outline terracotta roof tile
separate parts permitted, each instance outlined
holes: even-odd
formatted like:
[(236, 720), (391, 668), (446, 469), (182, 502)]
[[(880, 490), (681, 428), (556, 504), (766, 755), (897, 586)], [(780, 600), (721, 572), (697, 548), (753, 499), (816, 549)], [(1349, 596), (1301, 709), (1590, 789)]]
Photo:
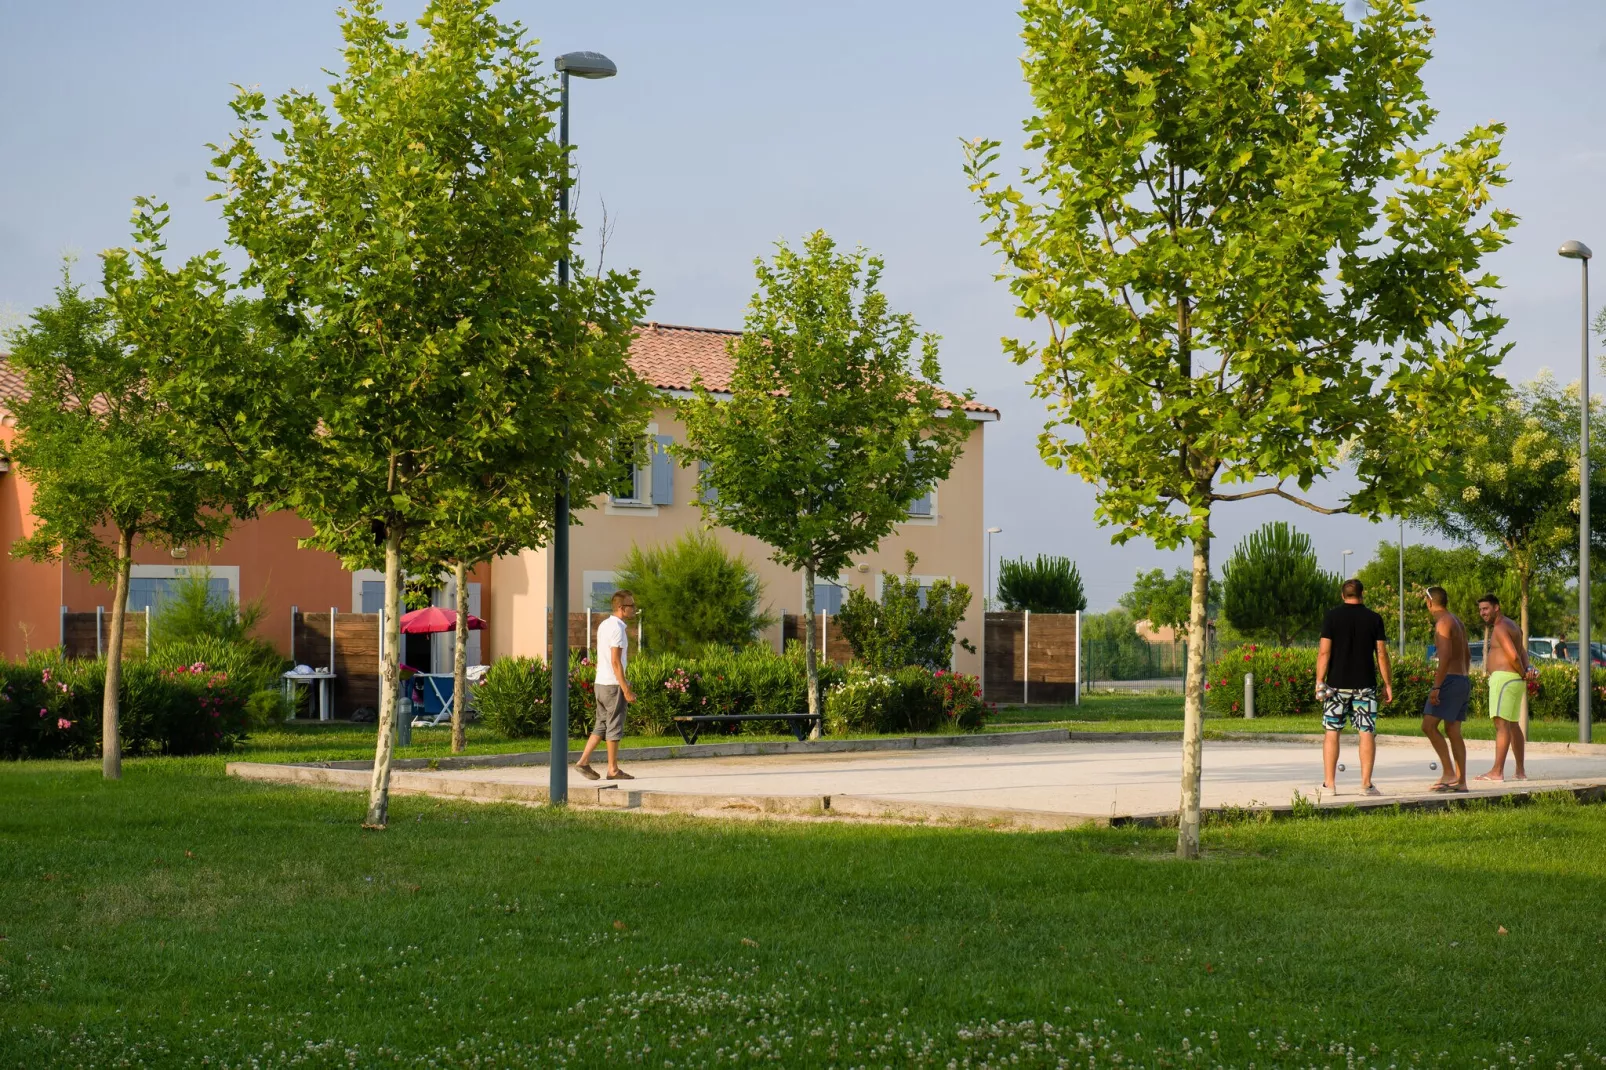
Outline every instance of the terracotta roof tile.
[[(653, 386), (664, 390), (689, 390), (698, 374), (709, 391), (728, 391), (735, 364), (727, 349), (729, 343), (740, 337), (739, 331), (649, 323), (639, 327), (631, 349), (630, 362), (636, 373)], [(998, 415), (997, 408), (971, 400), (963, 405), (964, 411)]]
[[(631, 350), (630, 362), (636, 373), (657, 389), (689, 390), (699, 373), (706, 388), (717, 392), (728, 390), (734, 365), (726, 345), (741, 336), (737, 331), (649, 323), (639, 328)], [(6, 353), (0, 353), (0, 397), (24, 395), (22, 376), (9, 366)], [(964, 405), (965, 411), (998, 415), (998, 409), (972, 400)]]
[(0, 409), (3, 409), (3, 400), (8, 397), (26, 397), (22, 375), (12, 368), (9, 362), (9, 353), (0, 352)]

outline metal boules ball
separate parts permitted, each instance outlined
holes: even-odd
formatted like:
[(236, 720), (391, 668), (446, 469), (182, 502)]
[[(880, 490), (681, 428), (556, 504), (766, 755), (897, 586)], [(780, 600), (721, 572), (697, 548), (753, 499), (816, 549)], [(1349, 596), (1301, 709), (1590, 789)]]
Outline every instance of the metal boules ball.
[(1429, 767), (1430, 771), (1437, 771), (1439, 767), (1436, 761), (1429, 761)]
[(1339, 763), (1337, 767), (1338, 771), (1342, 772), (1345, 771), (1346, 767), (1344, 763)]

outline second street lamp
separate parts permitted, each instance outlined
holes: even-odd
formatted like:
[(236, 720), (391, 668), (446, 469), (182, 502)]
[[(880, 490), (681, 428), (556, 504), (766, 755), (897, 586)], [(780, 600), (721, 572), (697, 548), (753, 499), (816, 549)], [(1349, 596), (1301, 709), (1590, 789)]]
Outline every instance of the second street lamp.
[(1589, 328), (1588, 263), (1592, 256), (1590, 249), (1581, 242), (1569, 240), (1558, 249), (1559, 256), (1580, 261), (1582, 272), (1582, 336), (1580, 394), (1580, 451), (1579, 554), (1578, 701), (1580, 742), (1587, 743), (1591, 741), (1591, 695), (1592, 657), (1590, 641), (1590, 561), (1589, 364)]
[(992, 570), (993, 566), (992, 536), (1002, 532), (1002, 527), (993, 526), (986, 529), (987, 539), (987, 565), (986, 588), (984, 595), (984, 612), (989, 608), (996, 609), (996, 593), (993, 588)]
[[(554, 504), (553, 559), (553, 579), (551, 589), (551, 749), (549, 759), (549, 802), (554, 805), (566, 803), (568, 776), (568, 640), (570, 572), (569, 557), (569, 507), (566, 472), (559, 474)], [(564, 176), (559, 188), (559, 210), (565, 219), (569, 216), (569, 186), (567, 152), (569, 144), (569, 75), (590, 79), (608, 78), (617, 73), (616, 65), (601, 53), (581, 51), (558, 56), (553, 66), (560, 72), (560, 145), (564, 152)], [(567, 286), (569, 278), (569, 261), (566, 253), (558, 262), (559, 286)]]

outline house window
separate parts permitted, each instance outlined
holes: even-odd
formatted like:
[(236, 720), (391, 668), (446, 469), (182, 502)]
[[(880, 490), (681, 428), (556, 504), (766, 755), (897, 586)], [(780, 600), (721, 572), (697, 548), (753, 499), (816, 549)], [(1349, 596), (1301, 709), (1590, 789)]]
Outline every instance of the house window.
[(846, 586), (838, 582), (829, 580), (817, 580), (814, 589), (816, 614), (823, 613), (832, 616), (839, 614), (844, 602), (847, 591)]
[(239, 566), (175, 566), (134, 564), (130, 568), (127, 610), (132, 611), (160, 612), (163, 605), (171, 599), (181, 584), (193, 575), (206, 577), (209, 601), (215, 606), (224, 606), (239, 602)]
[(366, 580), (361, 580), (360, 597), (360, 613), (375, 614), (380, 612), (384, 606), (385, 580)]
[(633, 444), (623, 444), (619, 457), (621, 468), (618, 480), (610, 490), (610, 502), (615, 505), (636, 506), (660, 506), (673, 504), (675, 464), (667, 449), (673, 441), (671, 436), (657, 434), (656, 424), (649, 424), (647, 440), (642, 448), (633, 448)]
[[(927, 488), (925, 493), (910, 503), (907, 509), (907, 515), (911, 518), (934, 520), (936, 515), (935, 508), (935, 486)], [(910, 450), (906, 453), (911, 463), (915, 458), (914, 450)]]
[[(147, 611), (160, 612), (163, 605), (173, 597), (185, 579), (177, 577), (130, 577), (127, 609), (134, 612)], [(228, 606), (233, 601), (228, 580), (221, 578), (208, 578), (208, 602), (214, 607)]]

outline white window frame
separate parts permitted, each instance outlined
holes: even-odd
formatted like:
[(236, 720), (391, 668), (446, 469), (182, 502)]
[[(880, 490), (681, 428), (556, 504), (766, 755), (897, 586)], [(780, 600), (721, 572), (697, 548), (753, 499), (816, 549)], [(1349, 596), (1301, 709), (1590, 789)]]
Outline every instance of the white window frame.
[(184, 565), (151, 565), (131, 564), (130, 569), (130, 579), (175, 579), (189, 576), (192, 572), (209, 573), (212, 579), (226, 579), (235, 605), (240, 605), (240, 565), (208, 565), (204, 564)]
[(940, 506), (937, 485), (934, 484), (928, 495), (930, 500), (931, 506), (929, 514), (924, 515), (908, 513), (900, 523), (913, 526), (936, 526), (939, 520), (940, 512)]
[[(604, 512), (609, 515), (657, 516), (660, 507), (653, 503), (651, 453), (645, 465), (632, 464), (633, 488), (636, 497), (632, 499), (620, 499), (608, 494)], [(644, 437), (649, 444), (655, 442), (655, 436), (659, 433), (656, 421), (647, 423)]]
[(599, 613), (592, 604), (592, 590), (594, 585), (598, 583), (605, 583), (614, 584), (617, 590), (616, 572), (612, 571), (596, 570), (587, 570), (582, 573), (582, 599), (578, 611), (584, 612), (587, 608)]
[[(842, 588), (844, 605), (849, 592), (853, 587), (839, 575), (834, 577), (815, 576), (815, 585), (829, 585)], [(807, 605), (808, 588), (806, 579), (799, 573), (799, 588), (800, 606)], [(816, 604), (815, 614), (817, 617), (821, 609)]]

